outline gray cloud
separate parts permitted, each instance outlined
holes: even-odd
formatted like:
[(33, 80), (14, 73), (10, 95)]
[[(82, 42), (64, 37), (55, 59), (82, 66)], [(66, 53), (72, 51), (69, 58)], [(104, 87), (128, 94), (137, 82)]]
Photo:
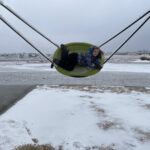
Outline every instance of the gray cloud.
[[(150, 9), (150, 0), (126, 0), (122, 1), (118, 0), (69, 0), (31, 0), (33, 1), (25, 0), (5, 0), (4, 2), (13, 9), (24, 18), (27, 20), (52, 39), (59, 44), (62, 43), (66, 43), (74, 41), (80, 41), (87, 42), (99, 45), (120, 30), (129, 24), (138, 17)], [(16, 35), (7, 27), (0, 21), (0, 52), (32, 52), (35, 51)], [(12, 24), (35, 44), (41, 49), (45, 52), (53, 52), (55, 48), (36, 34), (4, 9), (0, 6), (0, 13)], [(129, 50), (141, 50), (145, 49), (150, 50), (150, 46), (149, 42), (150, 36), (150, 20), (122, 50), (122, 51)], [(104, 50), (114, 50), (118, 45), (122, 41), (141, 23), (139, 23), (106, 47), (104, 47)]]

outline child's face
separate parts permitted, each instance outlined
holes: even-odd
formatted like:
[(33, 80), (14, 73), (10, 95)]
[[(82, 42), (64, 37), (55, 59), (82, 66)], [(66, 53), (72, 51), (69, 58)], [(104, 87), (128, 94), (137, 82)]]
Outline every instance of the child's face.
[(99, 55), (100, 50), (97, 48), (96, 47), (93, 51), (93, 56), (95, 57)]

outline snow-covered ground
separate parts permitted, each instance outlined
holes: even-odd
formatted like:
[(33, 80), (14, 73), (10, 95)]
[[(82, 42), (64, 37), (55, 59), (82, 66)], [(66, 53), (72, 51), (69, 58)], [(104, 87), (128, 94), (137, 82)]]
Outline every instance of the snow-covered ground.
[(53, 69), (50, 68), (51, 64), (47, 63), (34, 63), (18, 62), (0, 62), (0, 72), (9, 72), (22, 71), (20, 70), (25, 71), (55, 71), (57, 70)]
[[(36, 63), (14, 62), (0, 62), (0, 72), (8, 72), (25, 71), (56, 71), (55, 69), (51, 69), (49, 63)], [(150, 73), (150, 61), (143, 61), (137, 60), (137, 61), (130, 63), (123, 64), (117, 63), (109, 63), (105, 64), (102, 70), (103, 71), (109, 71), (126, 72), (135, 72)]]
[(120, 87), (113, 87), (108, 89), (96, 87), (60, 87), (56, 86), (52, 87), (42, 86), (43, 87), (38, 87), (30, 93), (0, 117), (0, 150), (10, 150), (15, 146), (28, 143), (32, 143), (36, 140), (40, 144), (51, 144), (55, 147), (62, 145), (65, 150), (89, 150), (90, 148), (96, 150), (150, 150), (150, 89), (136, 91), (132, 89)]
[(146, 63), (142, 64), (144, 63), (136, 64), (137, 63), (131, 64), (133, 63), (129, 64), (121, 64), (109, 63), (105, 65), (103, 69), (103, 71), (110, 71), (125, 72), (133, 72), (137, 73), (135, 72), (139, 73), (137, 72), (142, 73), (150, 73), (150, 63)]

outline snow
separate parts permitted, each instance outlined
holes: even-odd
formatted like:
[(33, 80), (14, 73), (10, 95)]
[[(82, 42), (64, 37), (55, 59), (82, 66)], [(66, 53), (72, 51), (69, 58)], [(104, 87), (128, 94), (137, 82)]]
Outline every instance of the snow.
[(148, 60), (142, 60), (138, 59), (134, 61), (131, 62), (140, 63), (150, 63), (150, 61)]
[(16, 72), (21, 70), (24, 71), (56, 71), (55, 69), (51, 69), (50, 66), (52, 64), (48, 63), (32, 63), (20, 62), (22, 63), (18, 62), (0, 62), (0, 72), (10, 72), (10, 68), (12, 71), (12, 72)]
[(150, 63), (140, 64), (118, 64), (109, 63), (105, 64), (105, 65), (103, 69), (103, 71), (110, 71), (125, 72), (133, 72), (138, 73), (138, 72), (142, 73), (140, 72), (145, 73), (150, 73)]
[(65, 150), (74, 150), (79, 149), (83, 150), (88, 147), (110, 147), (119, 150), (149, 150), (150, 144), (150, 137), (145, 135), (150, 135), (150, 110), (143, 106), (150, 104), (150, 92), (140, 92), (134, 91), (121, 93), (108, 90), (97, 89), (96, 91), (90, 91), (88, 87), (79, 90), (65, 87), (51, 87), (43, 86), (37, 88), (31, 92), (4, 114), (0, 118), (0, 149), (7, 150), (18, 145), (28, 143), (33, 143), (32, 138), (37, 138), (40, 144), (51, 144), (55, 147), (62, 145)]
[[(24, 63), (14, 62), (0, 62), (0, 72), (7, 72), (11, 70), (12, 72), (15, 71), (56, 71), (56, 69), (55, 68), (51, 69), (49, 63), (28, 63), (22, 62)], [(150, 63), (146, 62), (148, 63), (133, 63), (121, 64), (109, 63), (105, 64), (102, 70), (103, 71), (107, 71), (124, 72), (132, 72), (139, 73), (137, 72), (142, 73), (150, 73)]]

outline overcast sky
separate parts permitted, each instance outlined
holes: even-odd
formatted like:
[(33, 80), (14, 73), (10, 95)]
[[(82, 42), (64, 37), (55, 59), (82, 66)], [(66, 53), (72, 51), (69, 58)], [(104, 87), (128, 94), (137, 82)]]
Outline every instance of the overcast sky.
[[(76, 42), (88, 42), (97, 45), (99, 45), (106, 40), (111, 36), (118, 32), (147, 11), (150, 10), (150, 0), (4, 0), (2, 1), (14, 10), (34, 26), (38, 28), (42, 32), (55, 42), (59, 44), (63, 43)], [(35, 52), (32, 48), (19, 37), (0, 20), (0, 53), (7, 52), (11, 53), (18, 52)], [(50, 44), (45, 40), (26, 26), (1, 6), (0, 7), (0, 14), (12, 24), (16, 28), (22, 33), (40, 49), (44, 52), (54, 53), (55, 47)], [(121, 51), (149, 50), (150, 50), (150, 19), (141, 30), (131, 39), (127, 45), (123, 47)], [(119, 44), (124, 41), (126, 37), (130, 35), (144, 19), (132, 27), (129, 31), (122, 35), (113, 42), (102, 48), (105, 51), (112, 51), (116, 49)]]

